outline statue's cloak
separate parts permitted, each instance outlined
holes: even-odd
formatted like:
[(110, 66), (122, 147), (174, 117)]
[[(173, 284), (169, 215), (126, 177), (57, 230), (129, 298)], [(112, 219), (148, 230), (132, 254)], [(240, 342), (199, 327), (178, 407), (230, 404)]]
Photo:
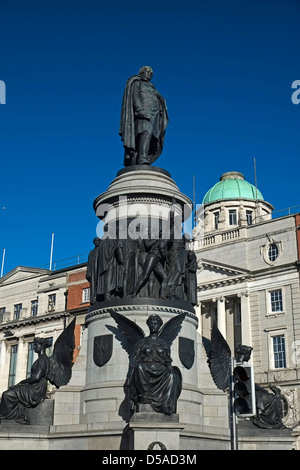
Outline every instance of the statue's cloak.
[[(133, 105), (132, 84), (137, 80), (144, 80), (140, 75), (135, 75), (128, 79), (125, 88), (122, 101), (120, 125), (119, 134), (124, 144), (125, 149), (129, 149), (134, 152), (136, 152), (135, 119)], [(161, 110), (161, 115), (159, 125), (160, 130), (158, 139), (155, 146), (151, 146), (152, 150), (150, 157), (150, 164), (152, 164), (161, 154), (164, 144), (165, 132), (168, 122), (168, 116), (166, 103), (164, 99), (160, 100)]]

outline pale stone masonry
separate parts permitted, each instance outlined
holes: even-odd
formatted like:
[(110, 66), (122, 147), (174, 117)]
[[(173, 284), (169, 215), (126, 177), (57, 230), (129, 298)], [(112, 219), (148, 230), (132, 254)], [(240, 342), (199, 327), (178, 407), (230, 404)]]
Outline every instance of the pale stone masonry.
[[(240, 181), (245, 185), (244, 177), (240, 173), (230, 172), (222, 176), (217, 186), (219, 199), (213, 200), (213, 191), (208, 192), (204, 199), (204, 206), (201, 210), (210, 221), (200, 219), (194, 230), (193, 246), (198, 258), (198, 298), (201, 312), (199, 328), (204, 336), (210, 337), (210, 331), (214, 318), (217, 322), (220, 330), (230, 346), (233, 354), (236, 346), (240, 343), (253, 346), (252, 360), (255, 372), (255, 381), (268, 389), (269, 384), (276, 384), (282, 391), (284, 402), (284, 424), (292, 428), (300, 420), (299, 409), (300, 391), (298, 350), (300, 342), (300, 307), (297, 239), (298, 235), (295, 214), (271, 219), (272, 205), (264, 201), (260, 192), (259, 200), (246, 198), (243, 185), (237, 198), (224, 184), (231, 180), (238, 186)], [(212, 213), (224, 214), (220, 223), (214, 225)], [(245, 208), (253, 211), (252, 218), (246, 219)], [(235, 210), (236, 220), (228, 218), (231, 209)], [(281, 356), (276, 350), (280, 340)]]

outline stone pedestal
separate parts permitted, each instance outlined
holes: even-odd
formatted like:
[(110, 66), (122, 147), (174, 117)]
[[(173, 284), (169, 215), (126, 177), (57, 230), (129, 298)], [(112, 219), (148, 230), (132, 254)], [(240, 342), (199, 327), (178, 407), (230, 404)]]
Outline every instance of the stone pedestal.
[[(162, 228), (162, 238), (170, 239), (170, 226), (169, 222), (170, 210), (174, 211), (175, 217), (180, 218), (182, 222), (188, 220), (192, 212), (192, 201), (180, 191), (170, 174), (161, 168), (141, 165), (120, 170), (106, 191), (96, 198), (93, 205), (96, 215), (104, 224), (108, 237), (115, 238), (118, 232), (118, 237), (123, 240), (130, 238), (137, 239), (141, 234), (140, 230), (147, 230), (152, 233), (158, 230), (158, 222)], [(180, 237), (182, 233), (178, 230), (176, 235)], [(101, 237), (100, 229), (97, 235)]]
[[(170, 285), (182, 288), (164, 295), (159, 274), (155, 270), (138, 292), (133, 292), (132, 284), (136, 286), (145, 266), (146, 252), (150, 249), (143, 240), (147, 239), (154, 242), (158, 239), (164, 240), (168, 254), (171, 246), (176, 250), (175, 240), (178, 240), (179, 254), (185, 258), (187, 248), (182, 237), (183, 224), (191, 215), (192, 201), (180, 191), (169, 172), (161, 168), (141, 165), (121, 169), (106, 191), (98, 196), (94, 202), (94, 209), (97, 216), (103, 222), (106, 234), (97, 236), (102, 238), (99, 252), (105, 261), (105, 270), (113, 265), (113, 272), (120, 283), (115, 290), (109, 290), (105, 284), (97, 284), (97, 300), (92, 304), (86, 317), (87, 341), (86, 381), (81, 393), (81, 410), (80, 423), (94, 429), (110, 429), (114, 432), (122, 433), (122, 449), (146, 449), (155, 442), (159, 442), (168, 449), (179, 449), (180, 431), (188, 425), (194, 430), (202, 425), (201, 409), (202, 397), (198, 384), (197, 337), (198, 319), (183, 287), (183, 272)], [(178, 335), (172, 342), (171, 349), (172, 366), (178, 368), (182, 379), (181, 392), (177, 401), (177, 413), (170, 416), (150, 410), (133, 410), (130, 395), (126, 383), (129, 366), (129, 357), (120, 338), (120, 332), (115, 321), (110, 314), (111, 309), (135, 323), (148, 335), (147, 317), (156, 313), (165, 324), (174, 316), (184, 313), (185, 317)], [(116, 262), (106, 254), (110, 251), (119, 249), (124, 255), (123, 264), (116, 255)], [(134, 268), (134, 273), (130, 279), (130, 266), (126, 265), (127, 260)], [(171, 273), (170, 260), (168, 267), (164, 266), (167, 274)], [(105, 282), (112, 283), (111, 278), (104, 275)], [(121, 280), (126, 273), (126, 284)], [(125, 290), (129, 283), (132, 290)], [(106, 238), (112, 239), (106, 244)], [(176, 256), (172, 262), (176, 265)], [(109, 296), (103, 286), (108, 289)]]
[(139, 405), (138, 409), (133, 415), (130, 421), (124, 430), (124, 435), (127, 439), (128, 450), (180, 450), (180, 432), (185, 426), (179, 422), (179, 414), (174, 414), (169, 416), (159, 413), (154, 412), (150, 405)]
[[(178, 407), (183, 413), (185, 420), (192, 419), (193, 424), (200, 424), (200, 395), (197, 391), (197, 364), (196, 357), (192, 368), (187, 369), (180, 359), (179, 344), (179, 337), (190, 338), (196, 354), (196, 339), (198, 320), (191, 306), (184, 302), (172, 303), (166, 300), (138, 298), (140, 299), (121, 299), (108, 301), (93, 307), (85, 319), (88, 330), (86, 384), (82, 392), (84, 414), (80, 421), (88, 424), (103, 423), (113, 423), (119, 429), (121, 424), (125, 425), (130, 419), (133, 412), (127, 390), (124, 386), (129, 366), (129, 358), (121, 343), (111, 332), (117, 330), (115, 322), (109, 312), (111, 308), (135, 322), (148, 334), (146, 320), (153, 313), (157, 314), (163, 319), (164, 323), (174, 316), (182, 312), (186, 314), (179, 336), (172, 345), (172, 365), (179, 367), (182, 377), (182, 391), (178, 401)], [(95, 364), (94, 348), (95, 338), (105, 335), (112, 335), (112, 353), (107, 363), (100, 366)], [(195, 391), (191, 400), (191, 390)]]
[(34, 408), (29, 409), (28, 412), (30, 423), (30, 425), (49, 426), (53, 424), (54, 401), (55, 400), (49, 399), (44, 399), (38, 406)]
[(150, 166), (137, 165), (119, 171), (106, 192), (99, 195), (95, 200), (93, 206), (97, 216), (101, 221), (104, 217), (106, 222), (121, 221), (125, 218), (128, 220), (138, 217), (142, 219), (148, 217), (164, 219), (168, 218), (171, 205), (174, 204), (175, 215), (182, 215), (182, 219), (186, 220), (190, 216), (192, 209), (192, 202), (185, 194), (181, 193), (175, 182), (171, 177), (170, 173), (163, 169), (156, 167)]

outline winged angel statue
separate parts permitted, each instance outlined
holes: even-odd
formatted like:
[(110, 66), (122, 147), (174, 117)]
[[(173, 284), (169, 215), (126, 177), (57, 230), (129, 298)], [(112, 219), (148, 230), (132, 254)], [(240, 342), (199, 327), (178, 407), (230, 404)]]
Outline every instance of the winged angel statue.
[(211, 340), (210, 340), (202, 336), (202, 341), (208, 358), (207, 362), (211, 373), (212, 378), (215, 384), (220, 390), (225, 391), (229, 388), (229, 378), (231, 359), (231, 350), (228, 344), (219, 330), (215, 322), (214, 321), (212, 328), (211, 336)]
[(0, 407), (0, 418), (17, 420), (20, 424), (30, 424), (29, 419), (28, 409), (36, 407), (40, 403), (46, 398), (47, 384), (48, 379), (57, 388), (68, 383), (71, 379), (73, 362), (73, 354), (75, 347), (74, 327), (75, 329), (76, 318), (74, 318), (57, 339), (54, 345), (53, 353), (49, 358), (44, 351), (51, 346), (51, 340), (48, 338), (35, 337), (33, 344), (34, 351), (38, 354), (38, 358), (33, 364), (31, 370), (31, 375), (17, 384), (9, 387), (2, 395)]
[[(223, 391), (227, 391), (230, 385), (231, 355), (231, 350), (227, 342), (219, 330), (214, 321), (212, 328), (211, 340), (202, 337), (203, 344), (208, 358), (207, 362), (214, 382), (219, 389)], [(278, 429), (285, 428), (282, 422), (282, 409), (281, 394), (279, 388), (274, 386), (269, 386), (273, 394), (257, 384), (255, 384), (255, 388), (256, 408), (257, 412), (256, 416), (250, 418), (253, 424), (260, 428), (271, 429)], [(245, 345), (239, 345), (235, 351), (235, 357), (238, 362), (248, 362), (253, 348)]]
[[(116, 338), (120, 341), (122, 346), (129, 355), (129, 368), (127, 378), (125, 385), (129, 387), (131, 399), (134, 405), (143, 404), (150, 404), (154, 411), (168, 415), (176, 413), (177, 400), (181, 392), (182, 382), (182, 377), (179, 368), (171, 365), (172, 361), (170, 354), (171, 345), (178, 334), (181, 328), (182, 323), (185, 317), (185, 313), (179, 314), (173, 317), (164, 324), (160, 316), (154, 314), (148, 317), (146, 322), (148, 326), (150, 334), (146, 336), (143, 330), (135, 323), (126, 317), (114, 311), (110, 310), (110, 314), (118, 326), (115, 333)], [(108, 328), (113, 331), (113, 326)]]

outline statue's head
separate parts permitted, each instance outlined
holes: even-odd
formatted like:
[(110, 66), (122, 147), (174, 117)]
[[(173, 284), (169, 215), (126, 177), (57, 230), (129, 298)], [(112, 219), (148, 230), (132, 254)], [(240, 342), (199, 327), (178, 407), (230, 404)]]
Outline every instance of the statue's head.
[(98, 246), (100, 243), (101, 239), (99, 237), (95, 237), (93, 240), (93, 244), (96, 246)]
[(52, 344), (52, 339), (50, 338), (46, 338), (36, 337), (34, 340), (34, 348), (37, 349), (35, 348), (45, 349), (51, 346)]
[(236, 360), (240, 361), (238, 362), (244, 362), (242, 361), (248, 362), (250, 358), (253, 348), (251, 346), (243, 345), (238, 345), (235, 350), (236, 356)]
[(150, 81), (152, 79), (153, 75), (153, 69), (149, 66), (142, 66), (139, 71), (139, 75), (143, 76), (145, 78)]
[(149, 328), (150, 332), (158, 332), (163, 323), (162, 318), (157, 315), (153, 314), (149, 316), (146, 322)]

